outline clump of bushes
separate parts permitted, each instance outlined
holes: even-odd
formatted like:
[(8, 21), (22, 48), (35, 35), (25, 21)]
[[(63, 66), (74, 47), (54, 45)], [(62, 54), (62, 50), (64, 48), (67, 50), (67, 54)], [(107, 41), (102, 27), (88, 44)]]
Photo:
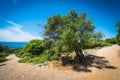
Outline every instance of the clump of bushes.
[(117, 42), (116, 38), (109, 38), (105, 40), (106, 42), (112, 44), (116, 44)]
[[(55, 50), (53, 47), (51, 51), (50, 47), (51, 43), (44, 40), (32, 40), (26, 44), (23, 48), (15, 50), (14, 52), (16, 55), (17, 56), (23, 59), (20, 60), (20, 62), (27, 62), (38, 63), (42, 63), (49, 60), (53, 60), (57, 59), (58, 56), (60, 56), (59, 53), (60, 52), (56, 50), (59, 50), (55, 48)], [(97, 41), (98, 40), (90, 41), (87, 45), (89, 46), (86, 46), (86, 49), (91, 48), (98, 48), (106, 46), (109, 46), (116, 43), (114, 38), (110, 38), (112, 39), (101, 40)]]
[(5, 59), (8, 54), (4, 53), (5, 52), (0, 52), (0, 62), (2, 62), (6, 60), (7, 59)]
[(22, 50), (31, 54), (32, 55), (36, 55), (36, 56), (41, 54), (42, 53), (44, 49), (43, 42), (42, 40), (32, 40), (29, 42), (24, 46)]
[(0, 44), (0, 62), (2, 62), (6, 60), (7, 59), (5, 59), (7, 55), (8, 57), (9, 51), (9, 47), (7, 46), (3, 46), (5, 45)]
[(53, 53), (52, 55), (48, 53), (50, 53), (50, 49), (49, 51), (48, 46), (45, 45), (47, 45), (45, 41), (43, 40), (31, 40), (31, 41), (27, 43), (24, 47), (13, 52), (17, 55), (15, 56), (17, 56), (21, 58), (22, 59), (18, 62), (25, 62), (32, 63), (30, 62), (35, 63), (42, 63), (49, 60), (50, 60), (54, 59), (58, 56)]
[(110, 46), (111, 44), (103, 40), (98, 40), (100, 41), (90, 41), (87, 45), (86, 49), (97, 48), (103, 47), (106, 46)]
[(42, 63), (49, 60), (49, 54), (48, 53), (44, 53), (40, 55), (37, 56), (29, 54), (30, 53), (24, 53), (21, 57), (22, 59), (18, 62), (25, 62), (32, 63), (30, 62), (35, 63)]
[(86, 47), (86, 49), (91, 48), (100, 48), (106, 46), (110, 46), (116, 44), (116, 38), (108, 38), (104, 40), (93, 40), (88, 43)]

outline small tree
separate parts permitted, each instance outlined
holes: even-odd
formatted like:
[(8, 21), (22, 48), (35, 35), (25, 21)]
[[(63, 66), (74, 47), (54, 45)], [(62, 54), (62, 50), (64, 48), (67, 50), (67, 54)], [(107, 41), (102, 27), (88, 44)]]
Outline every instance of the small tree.
[(117, 34), (116, 38), (118, 46), (119, 44), (120, 46), (120, 23), (119, 21), (116, 25), (118, 34)]
[[(76, 60), (75, 60), (78, 64), (82, 62), (84, 58), (84, 56), (82, 50), (83, 49), (85, 49), (88, 44), (88, 42), (97, 38), (97, 41), (99, 39), (102, 37), (100, 36), (99, 35), (100, 38), (96, 37), (98, 36), (95, 36), (96, 33), (94, 31), (95, 27), (96, 26), (92, 25), (92, 19), (87, 19), (86, 17), (86, 13), (77, 14), (75, 10), (73, 9), (69, 11), (66, 16), (62, 16), (58, 14), (59, 15), (55, 15), (48, 18), (48, 22), (45, 26), (45, 38), (51, 42), (52, 44), (51, 43), (51, 48), (49, 48), (53, 51), (51, 52), (54, 52), (58, 54), (65, 52), (70, 52), (75, 51), (76, 55)], [(102, 34), (100, 33), (98, 33), (98, 35)]]

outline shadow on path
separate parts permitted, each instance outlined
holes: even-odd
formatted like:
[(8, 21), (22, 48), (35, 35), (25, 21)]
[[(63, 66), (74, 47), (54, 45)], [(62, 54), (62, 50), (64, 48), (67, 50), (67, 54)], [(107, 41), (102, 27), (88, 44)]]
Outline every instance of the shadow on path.
[(93, 67), (100, 69), (106, 68), (107, 69), (115, 69), (118, 67), (111, 65), (110, 65), (109, 61), (104, 57), (97, 56), (93, 55), (89, 55), (85, 57), (83, 62), (78, 66), (79, 65), (75, 66), (73, 64), (73, 70), (78, 71), (89, 72), (93, 72), (88, 68)]
[[(84, 57), (82, 63), (76, 65), (75, 62), (75, 60), (71, 60), (70, 57), (68, 59), (68, 55), (66, 59), (67, 61), (65, 65), (72, 65), (73, 66), (73, 70), (78, 72), (82, 71), (83, 72), (93, 72), (89, 69), (92, 67), (94, 67), (100, 69), (106, 68), (107, 69), (116, 69), (117, 67), (113, 65), (110, 64), (108, 60), (104, 57), (97, 56), (93, 55), (88, 55)], [(65, 60), (64, 61), (65, 63)]]

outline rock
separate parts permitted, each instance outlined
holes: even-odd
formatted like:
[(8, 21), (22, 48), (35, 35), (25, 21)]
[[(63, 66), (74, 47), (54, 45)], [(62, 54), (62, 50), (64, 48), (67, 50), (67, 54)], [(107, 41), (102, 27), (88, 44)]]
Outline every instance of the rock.
[(42, 66), (42, 68), (45, 68), (45, 66)]
[(53, 68), (53, 66), (49, 66), (49, 68)]
[(39, 64), (34, 65), (37, 67), (39, 67)]
[(46, 68), (49, 68), (47, 65)]
[(42, 67), (43, 65), (44, 64), (39, 64), (39, 67)]
[(47, 61), (42, 64), (46, 65), (48, 64), (48, 61)]

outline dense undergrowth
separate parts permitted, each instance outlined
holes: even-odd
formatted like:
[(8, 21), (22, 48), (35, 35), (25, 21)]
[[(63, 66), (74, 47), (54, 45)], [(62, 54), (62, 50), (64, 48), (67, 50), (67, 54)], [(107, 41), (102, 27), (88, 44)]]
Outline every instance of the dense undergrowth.
[[(63, 53), (65, 56), (66, 54), (66, 52), (63, 52), (62, 54), (58, 54), (54, 52), (50, 49), (49, 50), (50, 43), (46, 42), (48, 41), (42, 40), (31, 40), (31, 41), (27, 43), (24, 47), (16, 50), (14, 52), (16, 55), (17, 56), (21, 58), (21, 60), (19, 62), (35, 63), (42, 63), (46, 61), (55, 60), (57, 60), (59, 56), (60, 57)], [(93, 49), (100, 48), (105, 46), (109, 46), (115, 44), (116, 42), (115, 38), (111, 38), (109, 39), (97, 41), (91, 41), (89, 45), (88, 43), (88, 47), (85, 48), (87, 49)]]
[(31, 63), (29, 62), (36, 63), (42, 63), (46, 61), (55, 59), (57, 56), (56, 54), (50, 54), (49, 55), (50, 51), (47, 47), (46, 45), (45, 47), (45, 42), (42, 40), (31, 40), (31, 41), (27, 43), (24, 47), (20, 49), (15, 51), (14, 54), (15, 52), (16, 56), (20, 57), (22, 59), (18, 62), (28, 62)]
[(0, 44), (0, 62), (2, 62), (6, 60), (6, 56), (10, 55), (9, 54), (9, 50), (8, 46), (4, 46)]

